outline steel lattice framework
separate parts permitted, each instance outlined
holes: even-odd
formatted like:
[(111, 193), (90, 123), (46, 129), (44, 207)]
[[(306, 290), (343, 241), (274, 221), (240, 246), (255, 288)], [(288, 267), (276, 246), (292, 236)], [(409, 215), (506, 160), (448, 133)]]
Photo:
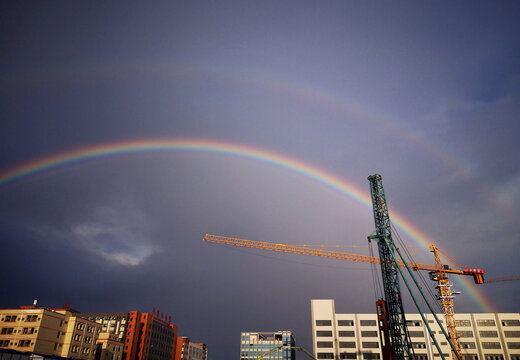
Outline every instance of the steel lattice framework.
[(407, 333), (405, 316), (402, 301), (399, 283), (399, 274), (398, 270), (399, 264), (394, 260), (395, 246), (392, 236), (389, 214), (381, 176), (377, 174), (368, 177), (372, 197), (373, 209), (376, 230), (374, 235), (369, 238), (377, 241), (381, 268), (383, 285), (387, 310), (388, 326), (393, 360), (409, 360), (413, 359), (413, 349)]

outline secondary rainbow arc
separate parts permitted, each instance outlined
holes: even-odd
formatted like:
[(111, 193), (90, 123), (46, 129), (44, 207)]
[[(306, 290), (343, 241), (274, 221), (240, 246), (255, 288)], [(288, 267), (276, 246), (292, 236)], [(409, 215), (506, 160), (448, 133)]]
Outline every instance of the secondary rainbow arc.
[[(347, 196), (366, 207), (371, 208), (371, 199), (367, 192), (363, 191), (355, 185), (340, 177), (317, 167), (294, 158), (266, 150), (245, 145), (202, 139), (189, 139), (164, 138), (160, 139), (146, 139), (93, 145), (60, 153), (25, 163), (0, 173), (0, 187), (24, 178), (84, 161), (136, 153), (174, 151), (186, 151), (205, 152), (239, 157), (259, 161), (283, 168), (306, 177), (337, 191)], [(425, 249), (435, 242), (402, 215), (392, 210), (392, 222), (415, 242)], [(474, 303), (484, 312), (496, 312), (490, 301), (478, 290), (471, 284), (471, 280), (464, 277), (458, 277), (457, 280), (470, 296)]]

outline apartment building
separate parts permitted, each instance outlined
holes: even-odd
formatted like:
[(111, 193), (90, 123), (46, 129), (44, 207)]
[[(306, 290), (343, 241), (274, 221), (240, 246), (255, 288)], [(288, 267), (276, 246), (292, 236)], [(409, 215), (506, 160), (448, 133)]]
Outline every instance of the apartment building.
[(90, 360), (94, 359), (98, 335), (100, 331), (100, 326), (94, 322), (81, 318), (72, 309), (46, 309), (33, 306), (23, 306), (18, 309), (0, 309), (0, 347), (25, 352), (32, 352), (51, 356), (72, 357), (77, 359)]
[(124, 360), (174, 360), (176, 347), (177, 335), (178, 327), (149, 313), (143, 313), (136, 311), (131, 311), (129, 315), (128, 325), (124, 342), (123, 356)]
[(96, 346), (96, 353), (95, 360), (122, 360), (123, 354), (123, 349), (124, 343), (119, 339), (118, 335), (106, 332), (101, 332), (99, 335)]
[[(378, 360), (382, 359), (381, 344), (377, 322), (377, 314), (346, 314), (336, 313), (334, 300), (311, 300), (311, 311), (314, 355), (319, 359), (339, 359)], [(473, 314), (456, 314), (455, 317), (462, 348), (463, 360), (520, 360), (520, 313), (475, 313)], [(439, 352), (434, 345), (420, 314), (407, 314), (406, 319), (410, 337), (414, 351), (416, 360), (441, 360)], [(445, 358), (452, 360), (451, 349), (440, 328), (431, 314), (427, 314), (426, 319), (440, 345), (441, 351)], [(445, 321), (442, 313), (437, 315), (444, 327)]]
[[(265, 360), (295, 360), (295, 349), (290, 347), (295, 347), (295, 341), (291, 331), (279, 331), (275, 332), (241, 332), (241, 339), (240, 360), (255, 360), (262, 355)], [(275, 349), (283, 346), (287, 346), (290, 348), (285, 348), (278, 350)]]
[(197, 343), (191, 342), (189, 337), (178, 337), (176, 347), (176, 360), (207, 360), (207, 356), (208, 352), (206, 344), (202, 343)]
[(124, 341), (126, 334), (127, 326), (130, 313), (126, 312), (98, 312), (96, 313), (81, 313), (82, 317), (96, 322), (101, 324), (101, 331), (116, 335), (120, 341)]

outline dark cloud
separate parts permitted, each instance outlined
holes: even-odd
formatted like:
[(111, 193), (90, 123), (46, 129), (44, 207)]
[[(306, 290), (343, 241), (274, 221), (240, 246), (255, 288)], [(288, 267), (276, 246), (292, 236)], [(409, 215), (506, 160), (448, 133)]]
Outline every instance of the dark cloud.
[[(0, 169), (81, 146), (152, 137), (198, 137), (253, 146), (294, 157), (335, 174), (368, 191), (367, 175), (382, 173), (391, 210), (400, 213), (463, 264), (485, 268), (490, 278), (520, 273), (517, 263), (520, 187), (517, 152), (519, 15), (518, 4), (414, 4), (278, 2), (198, 4), (194, 3), (116, 4), (83, 4), (63, 2), (3, 2), (2, 6), (0, 110)], [(334, 298), (340, 312), (373, 312), (375, 297), (370, 266), (202, 243), (205, 232), (278, 243), (366, 245), (366, 237), (373, 229), (371, 209), (336, 191), (286, 169), (257, 161), (215, 154), (187, 152), (160, 152), (109, 157), (75, 164), (0, 186), (0, 246), (4, 287), (9, 289), (0, 306), (28, 304), (37, 297), (44, 306), (58, 306), (66, 301), (82, 311), (164, 310), (180, 327), (180, 334), (208, 344), (212, 360), (237, 357), (239, 331), (294, 329), (298, 343), (310, 349), (310, 298)], [(485, 285), (480, 289), (500, 312), (518, 312), (519, 284), (511, 282)], [(477, 312), (481, 310), (466, 292), (457, 297), (456, 312)], [(421, 251), (415, 255), (418, 261), (432, 263), (431, 254)], [(415, 312), (409, 297), (405, 296), (406, 310)], [(368, 254), (366, 247), (346, 251)], [(401, 232), (406, 244), (415, 244)]]

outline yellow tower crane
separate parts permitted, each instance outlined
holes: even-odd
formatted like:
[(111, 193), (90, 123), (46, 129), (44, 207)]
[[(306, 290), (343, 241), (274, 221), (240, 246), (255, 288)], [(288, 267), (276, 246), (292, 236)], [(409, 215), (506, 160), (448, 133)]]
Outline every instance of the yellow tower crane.
[[(435, 261), (435, 265), (408, 262), (407, 265), (412, 269), (416, 271), (423, 270), (429, 271), (432, 279), (437, 282), (436, 286), (438, 290), (440, 300), (446, 320), (448, 332), (460, 356), (461, 354), (461, 348), (458, 334), (456, 329), (453, 306), (453, 294), (451, 290), (451, 285), (447, 276), (448, 274), (467, 275), (472, 275), (476, 284), (484, 284), (483, 274), (486, 272), (482, 269), (463, 267), (463, 270), (458, 270), (450, 269), (447, 265), (443, 265), (438, 254), (438, 248), (432, 245), (431, 249), (434, 255)], [(380, 264), (380, 258), (376, 257), (342, 252), (329, 250), (316, 249), (303, 245), (293, 245), (265, 242), (242, 239), (206, 234), (202, 240), (209, 242), (251, 248), (304, 255), (323, 257), (333, 259), (345, 260), (375, 264)], [(498, 279), (503, 281), (512, 280), (516, 280), (515, 276), (510, 278)], [(399, 267), (405, 267), (404, 262), (398, 261)], [(453, 353), (453, 360), (458, 357)]]

